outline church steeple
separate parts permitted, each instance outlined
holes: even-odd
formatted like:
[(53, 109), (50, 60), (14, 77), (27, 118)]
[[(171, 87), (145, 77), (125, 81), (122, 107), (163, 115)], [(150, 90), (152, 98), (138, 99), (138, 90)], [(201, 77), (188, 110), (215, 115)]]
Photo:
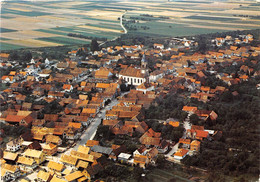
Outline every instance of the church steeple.
[(145, 57), (145, 53), (144, 52), (141, 62), (141, 68), (143, 69), (147, 69), (147, 65), (148, 63)]
[(148, 62), (145, 57), (145, 53), (144, 52), (141, 62), (141, 71), (143, 74), (147, 74), (148, 70), (147, 71), (148, 63)]

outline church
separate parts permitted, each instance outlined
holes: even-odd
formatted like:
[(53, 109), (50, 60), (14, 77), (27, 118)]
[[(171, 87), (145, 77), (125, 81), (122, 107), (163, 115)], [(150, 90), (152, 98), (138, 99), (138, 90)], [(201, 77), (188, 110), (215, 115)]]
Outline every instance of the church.
[(141, 68), (135, 68), (132, 66), (130, 66), (126, 68), (121, 70), (119, 74), (119, 79), (121, 79), (121, 78), (127, 82), (127, 84), (134, 85), (134, 86), (138, 86), (145, 82), (149, 81), (148, 80), (149, 73), (147, 67), (148, 62), (147, 61), (145, 58), (145, 54), (144, 54), (141, 61)]

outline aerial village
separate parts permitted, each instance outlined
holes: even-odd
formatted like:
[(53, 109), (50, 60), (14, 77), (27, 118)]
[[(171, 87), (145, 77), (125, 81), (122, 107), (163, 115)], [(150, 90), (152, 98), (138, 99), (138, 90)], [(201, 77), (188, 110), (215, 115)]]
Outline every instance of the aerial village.
[[(200, 152), (200, 145), (206, 140), (214, 140), (222, 136), (222, 131), (215, 131), (200, 125), (192, 125), (189, 120), (190, 116), (194, 114), (206, 122), (216, 120), (219, 114), (212, 110), (202, 110), (195, 106), (185, 105), (180, 110), (186, 113), (186, 118), (182, 120), (170, 118), (160, 122), (164, 125), (170, 125), (173, 130), (180, 127), (184, 128), (182, 136), (176, 142), (162, 138), (162, 133), (154, 131), (146, 122), (146, 118), (144, 110), (150, 107), (158, 97), (163, 97), (175, 90), (189, 90), (188, 98), (193, 98), (206, 103), (224, 93), (228, 89), (220, 85), (213, 88), (203, 85), (208, 75), (212, 75), (229, 85), (245, 82), (251, 77), (258, 76), (260, 72), (243, 64), (247, 58), (259, 56), (260, 48), (247, 45), (253, 40), (253, 35), (242, 35), (236, 38), (229, 36), (216, 38), (211, 42), (219, 48), (224, 44), (230, 48), (217, 51), (210, 51), (205, 54), (198, 53), (188, 54), (188, 50), (197, 45), (193, 42), (185, 39), (178, 43), (178, 48), (166, 47), (162, 44), (154, 44), (152, 49), (142, 45), (106, 47), (99, 51), (92, 52), (83, 60), (79, 60), (76, 49), (68, 53), (69, 57), (62, 61), (48, 59), (34, 58), (27, 64), (25, 69), (11, 71), (6, 75), (2, 76), (1, 82), (11, 85), (1, 93), (1, 106), (6, 108), (1, 113), (0, 120), (7, 125), (25, 126), (28, 130), (17, 138), (4, 142), (5, 131), (1, 128), (1, 180), (6, 181), (72, 182), (91, 181), (104, 169), (108, 161), (123, 165), (136, 166), (145, 169), (151, 166), (157, 166), (157, 155), (164, 155), (167, 161), (178, 163), (187, 156)], [(106, 137), (97, 133), (100, 126), (108, 128), (103, 133), (110, 132), (113, 137), (126, 137), (136, 141), (136, 147), (129, 151), (129, 146), (119, 145), (112, 141), (104, 141)], [(240, 70), (238, 75), (222, 73), (214, 70), (219, 65), (240, 65)], [(1, 68), (15, 67), (17, 63), (8, 60), (8, 54), (1, 53)], [(148, 66), (151, 61), (155, 62), (152, 69)], [(136, 64), (127, 64), (129, 60), (133, 60)], [(252, 60), (252, 64), (257, 64), (257, 60)], [(88, 50), (78, 48), (82, 51)], [(165, 56), (170, 58), (165, 60)], [(91, 65), (87, 69), (86, 65)]]

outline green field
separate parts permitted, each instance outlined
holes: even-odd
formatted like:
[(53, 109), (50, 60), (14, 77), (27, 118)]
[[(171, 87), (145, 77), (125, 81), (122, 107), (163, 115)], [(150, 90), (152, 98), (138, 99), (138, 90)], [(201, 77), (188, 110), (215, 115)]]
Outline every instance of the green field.
[(204, 16), (189, 16), (185, 18), (192, 19), (207, 20), (222, 21), (231, 21), (236, 19), (234, 18), (230, 18), (218, 17)]
[(0, 27), (0, 33), (9, 32), (14, 32), (18, 30), (14, 30)]
[(25, 46), (23, 46), (11, 44), (0, 42), (0, 46), (1, 50), (12, 50), (16, 49), (25, 48)]

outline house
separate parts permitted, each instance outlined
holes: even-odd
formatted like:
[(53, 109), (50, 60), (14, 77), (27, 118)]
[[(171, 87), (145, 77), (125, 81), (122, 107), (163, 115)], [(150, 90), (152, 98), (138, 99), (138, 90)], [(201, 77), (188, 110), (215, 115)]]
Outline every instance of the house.
[(183, 106), (182, 112), (183, 111), (190, 113), (194, 113), (198, 108), (197, 107), (187, 106)]
[(81, 171), (76, 171), (72, 173), (65, 176), (65, 178), (68, 182), (81, 181), (86, 181), (87, 179), (82, 173)]
[(4, 77), (3, 75), (1, 79), (3, 83), (13, 83), (17, 80), (14, 79), (14, 76), (12, 76), (4, 75)]
[(38, 141), (33, 141), (32, 143), (28, 145), (28, 149), (41, 150), (42, 148)]
[(179, 160), (181, 160), (185, 158), (189, 151), (190, 150), (184, 149), (178, 149), (178, 150), (174, 155), (174, 159)]
[(118, 156), (118, 161), (120, 161), (122, 163), (128, 163), (129, 160), (132, 155), (130, 154), (124, 153), (120, 153)]
[(66, 140), (70, 140), (70, 142), (77, 140), (81, 135), (81, 133), (79, 132), (80, 131), (72, 127), (68, 127), (66, 128), (65, 129), (63, 134), (63, 138), (68, 139)]
[(86, 144), (87, 147), (92, 147), (96, 145), (99, 145), (99, 141), (93, 140), (88, 140)]
[(39, 73), (39, 77), (45, 78), (49, 77), (51, 72), (52, 72), (52, 70), (44, 69), (45, 70), (41, 70), (43, 71)]
[(23, 156), (27, 157), (31, 159), (34, 159), (38, 165), (39, 164), (40, 164), (44, 162), (46, 158), (44, 153), (42, 152), (44, 151), (40, 151), (32, 149), (27, 149), (23, 154)]
[(144, 170), (149, 162), (148, 157), (143, 155), (135, 155), (134, 158), (134, 163), (133, 161), (134, 165), (139, 165), (139, 167), (143, 168)]
[(21, 115), (23, 116), (19, 115), (7, 115), (6, 119), (4, 120), (7, 122), (11, 124), (20, 124), (18, 125), (29, 127), (34, 119), (33, 119), (31, 115), (25, 116)]
[(199, 151), (200, 149), (200, 144), (201, 142), (197, 140), (193, 140), (190, 145), (190, 150), (193, 151)]
[(72, 167), (72, 166), (76, 166), (76, 164), (78, 159), (70, 155), (64, 154), (60, 157), (60, 161), (63, 162), (63, 163), (68, 165)]
[(15, 152), (19, 150), (21, 146), (22, 142), (20, 138), (17, 138), (11, 141), (6, 144), (6, 150), (9, 151)]
[(3, 164), (1, 166), (1, 180), (4, 181), (17, 181), (15, 180), (21, 176), (21, 173), (19, 167), (17, 165)]
[(152, 91), (154, 90), (154, 86), (150, 84), (145, 82), (146, 83), (143, 83), (140, 85), (136, 87), (136, 90), (143, 92), (145, 94), (147, 93), (145, 92)]
[(164, 139), (162, 140), (161, 141), (158, 147), (157, 148), (159, 153), (164, 153), (169, 149), (170, 143), (168, 142)]
[(60, 178), (59, 178), (55, 175), (54, 175), (50, 182), (66, 182), (66, 180), (64, 180)]
[(51, 156), (57, 153), (57, 146), (51, 143), (47, 144), (43, 144), (42, 146), (42, 150), (46, 155), (50, 155)]
[(37, 175), (37, 181), (40, 182), (50, 182), (50, 180), (51, 180), (53, 176), (50, 172), (46, 172), (42, 170), (40, 170)]
[(159, 79), (164, 77), (163, 76), (166, 74), (161, 70), (157, 70), (153, 71), (152, 73), (150, 73), (149, 77), (149, 81), (151, 82), (155, 82)]
[(73, 90), (73, 86), (69, 84), (64, 84), (63, 86), (63, 90), (66, 92), (71, 92)]
[(62, 172), (62, 170), (66, 167), (62, 164), (54, 161), (49, 161), (48, 166), (47, 164), (48, 169), (55, 172), (60, 172), (58, 173)]
[(146, 149), (145, 145), (143, 145), (137, 149), (133, 152), (133, 156), (138, 155), (146, 155), (147, 151), (147, 147)]
[(186, 139), (180, 138), (179, 140), (179, 144), (182, 144), (182, 148), (190, 149), (188, 148), (190, 148), (191, 140), (190, 139)]
[(157, 149), (157, 148), (154, 147), (147, 152), (147, 156), (149, 160), (149, 163), (154, 164), (156, 163), (157, 156), (159, 152)]
[(19, 166), (22, 171), (31, 172), (33, 172), (36, 167), (37, 169), (38, 165), (34, 159), (28, 158), (23, 156), (19, 156), (18, 160), (17, 161), (18, 166)]
[(112, 153), (113, 149), (112, 149), (109, 147), (105, 147), (97, 145), (95, 145), (91, 147), (91, 151), (99, 153), (104, 154), (108, 156)]
[[(87, 154), (83, 153), (73, 150), (72, 150), (70, 154), (70, 156), (76, 159), (85, 161), (90, 162), (94, 162), (94, 156), (91, 154)], [(102, 155), (101, 153), (100, 155)]]
[(207, 138), (209, 137), (209, 133), (208, 131), (204, 131), (204, 128), (203, 130), (199, 129), (195, 129), (191, 128), (193, 129), (187, 130), (187, 137), (191, 138), (192, 139), (202, 140)]
[(60, 145), (62, 144), (62, 140), (59, 136), (55, 136), (55, 135), (50, 134), (45, 137), (47, 145), (48, 144), (50, 144), (51, 143), (59, 146)]
[(18, 156), (18, 154), (16, 153), (4, 151), (3, 154), (3, 158), (7, 163), (11, 164), (15, 164), (15, 162)]
[(139, 140), (141, 144), (148, 146), (146, 147), (153, 146), (159, 147), (161, 139), (160, 140), (161, 134), (162, 133), (155, 132), (151, 129), (153, 128), (151, 128), (141, 136)]
[(100, 69), (95, 72), (95, 78), (98, 79), (108, 79), (113, 75), (109, 70), (108, 68), (102, 67)]
[(154, 49), (160, 48), (158, 49), (164, 49), (164, 45), (162, 44), (154, 43), (153, 48), (154, 46)]

